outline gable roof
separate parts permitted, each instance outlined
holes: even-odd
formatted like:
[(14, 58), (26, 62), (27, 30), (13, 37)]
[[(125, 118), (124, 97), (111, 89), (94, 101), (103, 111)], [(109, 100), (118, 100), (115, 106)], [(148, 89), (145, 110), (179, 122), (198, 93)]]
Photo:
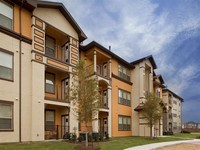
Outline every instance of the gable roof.
[(180, 102), (184, 102), (183, 98), (178, 95), (170, 90), (166, 88), (162, 90), (164, 91), (163, 92), (167, 91), (168, 92), (172, 94), (173, 94), (173, 96), (178, 98), (182, 101)]
[(87, 37), (80, 27), (68, 11), (62, 3), (55, 2), (45, 1), (38, 1), (37, 6), (37, 7), (46, 8), (52, 8), (59, 9), (60, 11), (63, 15), (69, 22), (73, 27), (78, 34), (80, 42), (84, 41)]
[(161, 84), (164, 84), (165, 83), (163, 79), (162, 75), (155, 75), (154, 78), (158, 78), (160, 80)]
[(117, 55), (101, 45), (95, 41), (93, 41), (88, 44), (84, 46), (81, 46), (81, 50), (85, 51), (85, 52), (92, 48), (92, 47), (96, 47), (100, 49), (104, 52), (110, 55), (114, 58), (116, 59), (123, 64), (129, 68), (133, 68), (135, 67), (128, 62)]
[(144, 57), (140, 59), (136, 60), (130, 63), (133, 65), (135, 65), (143, 61), (148, 59), (151, 63), (153, 67), (153, 69), (157, 69), (157, 66), (154, 59), (152, 55), (151, 55)]

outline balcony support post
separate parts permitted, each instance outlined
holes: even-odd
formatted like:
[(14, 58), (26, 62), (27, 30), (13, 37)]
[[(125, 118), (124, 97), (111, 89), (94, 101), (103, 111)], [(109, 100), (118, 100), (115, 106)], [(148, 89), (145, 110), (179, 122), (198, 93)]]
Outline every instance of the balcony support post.
[(97, 66), (96, 68), (97, 63), (96, 54), (96, 50), (94, 50), (94, 73), (96, 74), (97, 71), (96, 70)]
[(108, 119), (108, 131), (109, 137), (112, 137), (112, 109), (111, 104), (112, 96), (111, 98), (112, 95), (111, 86), (108, 86), (107, 92), (108, 94), (108, 106), (109, 110)]
[(111, 59), (110, 57), (109, 64), (109, 77), (111, 80), (112, 76), (112, 64)]

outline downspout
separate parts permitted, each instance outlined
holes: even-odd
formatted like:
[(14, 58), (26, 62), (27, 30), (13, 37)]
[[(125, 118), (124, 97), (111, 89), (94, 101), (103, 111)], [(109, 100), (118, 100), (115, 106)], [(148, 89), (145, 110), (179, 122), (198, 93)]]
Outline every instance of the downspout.
[(20, 144), (22, 142), (21, 137), (21, 120), (22, 122), (21, 115), (21, 96), (22, 98), (21, 93), (22, 95), (21, 91), (22, 90), (21, 86), (22, 88), (21, 83), (21, 78), (22, 80), (21, 75), (21, 70), (22, 64), (21, 66), (22, 61), (21, 63), (22, 57), (21, 58), (22, 50), (22, 25), (21, 27), (22, 23), (22, 12), (21, 14), (22, 10), (23, 0), (21, 0), (21, 3), (19, 12), (20, 14), (19, 13), (19, 18), (20, 30), (19, 28), (20, 32), (20, 36), (19, 51), (19, 140)]

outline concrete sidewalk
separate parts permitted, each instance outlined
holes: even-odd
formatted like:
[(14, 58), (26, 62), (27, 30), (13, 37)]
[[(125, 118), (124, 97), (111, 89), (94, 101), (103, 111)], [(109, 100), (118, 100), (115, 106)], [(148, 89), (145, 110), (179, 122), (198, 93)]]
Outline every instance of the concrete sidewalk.
[(183, 143), (198, 143), (196, 142), (200, 143), (200, 140), (198, 139), (194, 139), (192, 140), (186, 140), (176, 141), (166, 142), (156, 143), (150, 144), (139, 146), (137, 146), (125, 149), (126, 150), (150, 150), (161, 147), (172, 145)]

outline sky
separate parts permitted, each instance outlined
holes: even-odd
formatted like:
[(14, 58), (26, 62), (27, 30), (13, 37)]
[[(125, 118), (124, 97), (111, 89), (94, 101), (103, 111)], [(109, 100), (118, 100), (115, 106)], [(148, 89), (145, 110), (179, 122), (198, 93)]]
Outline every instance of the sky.
[(191, 121), (200, 122), (200, 0), (50, 0), (53, 1), (62, 2), (82, 29), (88, 38), (83, 44), (87, 44), (93, 40), (99, 43), (105, 47), (111, 46), (111, 51), (129, 62), (152, 54), (158, 67), (155, 72), (162, 75), (167, 86), (167, 88), (173, 91), (184, 98), (183, 109), (183, 122)]

